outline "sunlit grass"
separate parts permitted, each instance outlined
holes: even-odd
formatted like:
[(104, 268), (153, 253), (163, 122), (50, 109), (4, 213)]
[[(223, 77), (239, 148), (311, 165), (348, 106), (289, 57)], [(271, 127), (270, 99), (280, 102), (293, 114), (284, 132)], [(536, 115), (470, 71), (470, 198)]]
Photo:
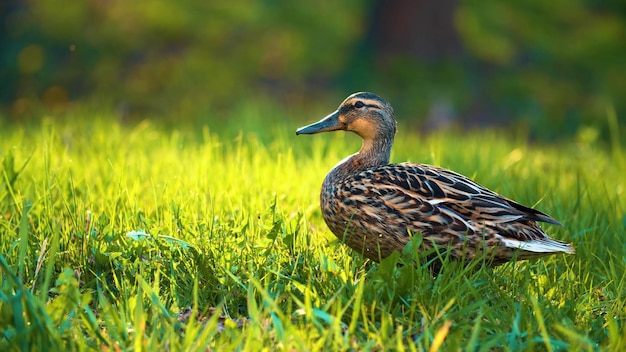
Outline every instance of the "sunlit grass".
[(0, 187), (0, 350), (54, 349), (142, 349), (201, 350), (207, 348), (257, 350), (263, 348), (291, 350), (405, 349), (410, 350), (488, 350), (501, 347), (507, 350), (620, 350), (626, 348), (626, 246), (623, 153), (615, 144), (605, 149), (585, 142), (552, 146), (527, 144), (522, 136), (513, 138), (498, 131), (442, 132), (425, 137), (401, 127), (393, 156), (394, 161), (424, 162), (452, 168), (501, 193), (553, 215), (566, 226), (545, 226), (554, 238), (573, 242), (578, 254), (475, 270), (450, 261), (438, 277), (412, 265), (397, 266), (414, 260), (410, 249), (379, 264), (368, 262), (339, 243), (326, 228), (318, 207), (318, 192), (323, 177), (334, 164), (360, 146), (358, 138), (340, 133), (295, 138), (295, 123), (276, 123), (262, 131), (249, 128), (216, 130), (210, 127), (166, 129), (147, 122), (125, 127), (95, 113), (90, 122), (62, 123), (49, 119), (29, 127), (3, 127), (0, 137), (0, 154), (3, 159)]

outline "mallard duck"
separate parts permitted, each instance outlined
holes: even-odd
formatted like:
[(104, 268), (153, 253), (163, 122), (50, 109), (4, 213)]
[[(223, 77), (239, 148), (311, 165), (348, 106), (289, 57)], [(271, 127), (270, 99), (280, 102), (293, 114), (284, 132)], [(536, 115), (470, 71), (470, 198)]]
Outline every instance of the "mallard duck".
[(340, 240), (369, 259), (378, 262), (396, 251), (401, 251), (414, 234), (422, 234), (420, 250), (441, 249), (453, 258), (467, 261), (485, 254), (493, 266), (515, 259), (522, 260), (558, 253), (575, 253), (572, 245), (550, 238), (536, 222), (561, 225), (558, 221), (543, 212), (527, 207), (498, 194), (455, 172), (431, 165), (411, 163), (389, 164), (390, 154), (396, 131), (396, 121), (392, 106), (377, 94), (361, 92), (348, 96), (335, 111), (316, 123), (299, 128), (295, 134), (312, 134), (340, 130), (351, 131), (362, 137), (362, 146), (359, 152), (344, 159), (328, 173), (322, 184), (320, 200), (323, 217), (328, 227)]

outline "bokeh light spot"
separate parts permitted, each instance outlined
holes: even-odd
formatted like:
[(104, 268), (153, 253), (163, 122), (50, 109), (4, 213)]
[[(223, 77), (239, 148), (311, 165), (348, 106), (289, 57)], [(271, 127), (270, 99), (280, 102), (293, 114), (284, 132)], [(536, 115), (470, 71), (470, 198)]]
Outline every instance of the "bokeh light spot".
[(45, 107), (49, 112), (54, 113), (58, 113), (63, 111), (66, 109), (68, 102), (68, 95), (66, 91), (63, 87), (57, 86), (52, 86), (44, 91), (42, 98), (42, 102)]
[(43, 65), (44, 61), (44, 53), (42, 48), (38, 45), (29, 45), (21, 50), (18, 56), (17, 61), (18, 68), (21, 73), (26, 74), (32, 74), (40, 70)]
[(33, 104), (29, 99), (25, 98), (20, 98), (15, 101), (14, 102), (12, 106), (12, 111), (15, 116), (22, 116), (30, 114), (33, 112)]

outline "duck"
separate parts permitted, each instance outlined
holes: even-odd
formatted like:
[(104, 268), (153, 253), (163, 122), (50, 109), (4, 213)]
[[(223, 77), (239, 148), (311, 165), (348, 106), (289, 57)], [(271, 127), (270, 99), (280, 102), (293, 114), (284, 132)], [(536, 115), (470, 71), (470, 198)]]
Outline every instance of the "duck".
[(427, 253), (444, 253), (452, 259), (468, 262), (476, 258), (483, 258), (486, 265), (495, 266), (515, 260), (523, 260), (561, 253), (574, 254), (573, 245), (549, 237), (540, 226), (539, 222), (561, 226), (560, 222), (543, 212), (520, 204), (493, 191), (454, 171), (426, 164), (405, 162), (394, 164), (390, 163), (390, 156), (397, 129), (397, 124), (393, 108), (385, 99), (371, 92), (357, 92), (347, 97), (336, 110), (317, 122), (297, 129), (296, 136), (341, 130), (355, 133), (363, 139), (360, 150), (342, 160), (326, 175), (321, 186), (320, 203), (323, 219), (330, 230), (340, 241), (372, 261), (379, 262), (397, 251), (402, 252), (409, 241), (418, 233), (422, 239), (417, 251)]

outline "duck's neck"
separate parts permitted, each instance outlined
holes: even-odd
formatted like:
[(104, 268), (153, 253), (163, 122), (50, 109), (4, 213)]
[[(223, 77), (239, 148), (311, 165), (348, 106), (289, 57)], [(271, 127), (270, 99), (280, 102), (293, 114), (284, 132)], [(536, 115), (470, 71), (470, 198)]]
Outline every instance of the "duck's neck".
[(334, 167), (328, 175), (326, 181), (331, 182), (344, 179), (350, 175), (364, 170), (370, 168), (389, 164), (391, 150), (393, 139), (381, 137), (380, 138), (368, 139), (364, 139), (362, 146), (359, 152), (346, 158)]

